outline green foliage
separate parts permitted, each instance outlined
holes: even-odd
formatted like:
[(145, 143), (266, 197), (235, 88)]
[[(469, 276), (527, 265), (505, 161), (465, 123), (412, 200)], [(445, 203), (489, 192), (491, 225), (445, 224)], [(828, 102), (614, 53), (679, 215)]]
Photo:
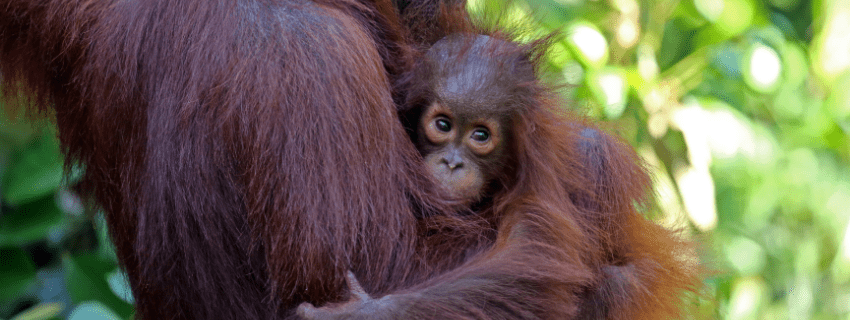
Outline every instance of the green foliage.
[(27, 146), (13, 160), (8, 172), (3, 178), (4, 189), (2, 195), (4, 201), (11, 205), (24, 204), (51, 194), (59, 187), (63, 177), (63, 167), (62, 158), (58, 151), (59, 147), (57, 139), (37, 139)]
[(0, 249), (0, 257), (4, 262), (0, 267), (0, 280), (4, 285), (4, 289), (0, 295), (0, 300), (8, 300), (14, 298), (23, 292), (26, 288), (35, 279), (35, 267), (33, 263), (26, 253), (19, 249), (15, 248)]
[(75, 179), (64, 174), (62, 158), (53, 128), (45, 120), (32, 125), (20, 119), (13, 121), (3, 113), (0, 105), (0, 193), (2, 200), (0, 211), (0, 304), (0, 319), (57, 319), (61, 318), (86, 319), (130, 319), (132, 312), (132, 299), (122, 271), (118, 270), (114, 252), (100, 215), (86, 210), (79, 199), (68, 187)]
[[(653, 170), (661, 213), (654, 217), (664, 225), (685, 229), (700, 245), (701, 260), (715, 272), (706, 281), (705, 298), (699, 301), (694, 318), (747, 319), (850, 319), (850, 90), (850, 2), (837, 0), (469, 0), (469, 11), (535, 35), (561, 32), (561, 40), (553, 45), (545, 61), (555, 76), (570, 85), (562, 91), (575, 108), (599, 120), (634, 145)], [(32, 125), (0, 115), (0, 297), (0, 319), (24, 319), (126, 319), (132, 316), (132, 300), (125, 277), (118, 269), (101, 215), (84, 208), (69, 187), (75, 179), (62, 176), (62, 163), (53, 129), (48, 124)]]
[(562, 33), (564, 38), (550, 50), (549, 64), (564, 83), (579, 85), (563, 92), (575, 108), (599, 120), (633, 144), (652, 167), (661, 211), (659, 223), (685, 229), (701, 244), (701, 258), (715, 273), (706, 280), (705, 299), (701, 300), (695, 318), (748, 319), (850, 319), (850, 99), (850, 3), (845, 0), (642, 0), (476, 0), (468, 4), (474, 15), (503, 10), (512, 14), (502, 21), (514, 26), (518, 20), (533, 34)]

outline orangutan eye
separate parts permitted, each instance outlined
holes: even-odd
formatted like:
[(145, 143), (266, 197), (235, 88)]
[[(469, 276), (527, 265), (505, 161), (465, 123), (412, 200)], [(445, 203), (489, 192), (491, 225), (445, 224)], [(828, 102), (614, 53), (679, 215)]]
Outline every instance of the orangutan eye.
[(452, 128), (451, 123), (449, 120), (440, 118), (442, 119), (439, 119), (435, 120), (435, 126), (439, 131), (443, 132), (447, 132), (451, 131)]
[(474, 130), (471, 136), (472, 139), (478, 142), (484, 142), (488, 141), (490, 137), (490, 133), (487, 129), (479, 128)]

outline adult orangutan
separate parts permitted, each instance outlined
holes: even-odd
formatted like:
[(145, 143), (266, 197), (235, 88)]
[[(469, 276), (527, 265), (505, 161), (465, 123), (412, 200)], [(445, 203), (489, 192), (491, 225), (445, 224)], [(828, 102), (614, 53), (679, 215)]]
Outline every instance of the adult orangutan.
[[(562, 318), (576, 316), (593, 291), (626, 301), (617, 312), (639, 316), (660, 302), (661, 310), (674, 305), (666, 296), (644, 297), (607, 289), (599, 247), (619, 243), (656, 249), (636, 258), (653, 260), (658, 269), (646, 270), (647, 288), (669, 288), (671, 296), (680, 293), (680, 281), (668, 279), (682, 268), (666, 250), (676, 250), (680, 244), (662, 228), (650, 229), (633, 207), (644, 201), (649, 183), (629, 149), (600, 135), (588, 150), (579, 129), (567, 129), (546, 107), (521, 117), (517, 130), (516, 181), (494, 200), (495, 225), (456, 214), (464, 206), (434, 185), (395, 113), (390, 86), (414, 63), (408, 46), (410, 39), (427, 44), (442, 28), (435, 16), (443, 1), (410, 2), (401, 13), (390, 0), (261, 1), (77, 0), (0, 0), (0, 70), (5, 100), (33, 105), (54, 115), (68, 162), (87, 168), (79, 190), (104, 209), (121, 265), (129, 275), (139, 319), (279, 319), (296, 317), (295, 308), (303, 303), (320, 306), (346, 298), (346, 273), (349, 269), (371, 297), (418, 298), (417, 308), (393, 314), (411, 318)], [(616, 222), (604, 232), (590, 232), (582, 217), (584, 198)], [(596, 149), (604, 167), (586, 165), (587, 151)], [(631, 221), (654, 234), (633, 233)]]

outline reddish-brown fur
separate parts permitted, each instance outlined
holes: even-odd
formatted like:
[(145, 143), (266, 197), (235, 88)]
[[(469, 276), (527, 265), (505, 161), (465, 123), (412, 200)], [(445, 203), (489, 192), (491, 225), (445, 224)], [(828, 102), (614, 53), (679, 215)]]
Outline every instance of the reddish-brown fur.
[[(586, 293), (605, 286), (600, 269), (617, 256), (634, 262), (639, 277), (622, 284), (626, 290), (605, 290), (619, 318), (651, 318), (659, 313), (672, 315), (680, 294), (696, 282), (692, 272), (677, 254), (686, 247), (669, 232), (647, 221), (635, 209), (635, 203), (647, 204), (649, 181), (630, 148), (602, 134), (595, 144), (606, 164), (600, 181), (591, 174), (597, 167), (586, 164), (579, 120), (562, 118), (546, 106), (521, 118), (516, 184), (495, 199), (496, 231), (478, 220), (455, 216), (456, 206), (433, 187), (396, 115), (389, 84), (413, 62), (405, 38), (428, 43), (441, 30), (409, 31), (403, 25), (439, 26), (430, 16), (440, 1), (425, 1), (399, 17), (390, 1), (337, 1), (0, 0), (0, 69), (5, 100), (35, 105), (54, 114), (68, 162), (86, 167), (80, 190), (104, 209), (121, 264), (129, 273), (139, 319), (288, 319), (301, 301), (320, 305), (345, 298), (345, 271), (352, 269), (368, 293), (378, 297), (389, 293), (421, 299), (404, 318), (562, 318), (576, 315)], [(611, 223), (605, 229), (587, 221), (596, 215)], [(600, 207), (594, 211), (575, 204), (585, 200)], [(554, 106), (541, 95), (537, 105)]]
[[(511, 306), (511, 301), (495, 301), (492, 292), (501, 292), (504, 298), (528, 302), (524, 295), (540, 291), (533, 286), (544, 284), (553, 290), (549, 304), (546, 315), (553, 318), (610, 319), (656, 319), (678, 317), (683, 293), (697, 289), (699, 281), (699, 269), (688, 244), (676, 235), (644, 218), (636, 208), (651, 208), (651, 182), (631, 148), (596, 129), (590, 124), (564, 110), (562, 100), (536, 76), (523, 74), (517, 63), (530, 63), (536, 67), (547, 46), (547, 38), (526, 46), (508, 45), (502, 33), (455, 25), (442, 31), (466, 33), (466, 37), (453, 39), (461, 49), (457, 55), (440, 64), (464, 64), (476, 34), (489, 34), (494, 38), (475, 54), (487, 53), (506, 70), (513, 70), (513, 79), (490, 79), (478, 84), (482, 89), (491, 86), (509, 90), (501, 101), (521, 110), (510, 115), (511, 144), (509, 153), (516, 157), (506, 169), (509, 176), (501, 178), (492, 206), (479, 213), (499, 230), (495, 248), (450, 274), (456, 278), (436, 280), (404, 293), (393, 295), (386, 314), (396, 317), (408, 317), (412, 313), (426, 319), (430, 311), (446, 305), (475, 303), (475, 297), (482, 297), (478, 303)], [(418, 109), (434, 102), (431, 66), (427, 64), (400, 78), (408, 97), (402, 107), (410, 127), (418, 118)], [(495, 279), (515, 278), (515, 282), (506, 287), (496, 281), (486, 286), (460, 285), (467, 277), (480, 281), (481, 274), (500, 273)], [(531, 308), (526, 304), (503, 316), (516, 317)], [(554, 268), (533, 277), (519, 274), (542, 268)], [(452, 290), (464, 292), (465, 299), (458, 301)], [(528, 57), (528, 62), (518, 61), (515, 57)], [(578, 293), (570, 291), (583, 282)], [(465, 268), (470, 268), (468, 276), (461, 275)], [(522, 232), (514, 237), (517, 228)]]

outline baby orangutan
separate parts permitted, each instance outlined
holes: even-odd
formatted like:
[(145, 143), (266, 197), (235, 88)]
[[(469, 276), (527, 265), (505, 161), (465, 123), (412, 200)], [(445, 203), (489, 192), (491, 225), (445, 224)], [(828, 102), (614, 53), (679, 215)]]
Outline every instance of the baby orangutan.
[(476, 108), (471, 104), (433, 102), (424, 112), (417, 129), (417, 145), (423, 156), (427, 168), (432, 176), (447, 192), (468, 204), (476, 203), (486, 196), (489, 183), (493, 182), (504, 170), (507, 149), (503, 140), (508, 137), (509, 120), (505, 116), (483, 108)]
[(421, 66), (418, 74), (429, 79), (426, 87), (413, 88), (411, 95), (413, 102), (404, 116), (409, 127), (413, 127), (413, 139), (424, 159), (427, 170), (446, 191), (463, 202), (476, 208), (486, 204), (487, 200), (511, 178), (515, 158), (510, 147), (513, 131), (512, 119), (522, 112), (532, 95), (524, 85), (535, 82), (533, 66), (515, 44), (482, 35), (476, 36), (452, 35), (437, 42), (426, 54), (426, 63)]
[[(516, 149), (511, 147), (517, 129), (512, 120), (522, 116), (525, 111), (534, 108), (536, 101), (529, 99), (537, 95), (531, 90), (539, 89), (536, 74), (527, 52), (519, 49), (517, 44), (482, 35), (472, 36), (452, 35), (439, 41), (428, 51), (426, 65), (431, 71), (422, 71), (419, 75), (430, 75), (430, 89), (417, 90), (426, 100), (415, 103), (421, 111), (412, 108), (413, 119), (419, 118), (414, 131), (413, 138), (429, 172), (445, 191), (467, 204), (477, 213), (490, 214), (486, 211), (492, 204), (494, 193), (512, 185), (517, 156)], [(609, 319), (610, 308), (619, 307), (619, 297), (629, 294), (623, 291), (632, 289), (629, 280), (640, 280), (631, 261), (611, 261), (600, 266), (601, 280), (592, 288), (586, 288), (577, 319)], [(599, 134), (592, 129), (582, 130), (582, 152), (593, 153)], [(592, 230), (598, 232), (597, 225), (612, 223), (590, 216), (588, 222)], [(588, 155), (587, 161), (597, 161), (593, 155)], [(587, 167), (603, 166), (601, 162)]]
[[(566, 122), (553, 115), (538, 116), (547, 106), (540, 99), (545, 89), (538, 82), (532, 50), (516, 43), (485, 35), (455, 34), (441, 39), (426, 52), (424, 61), (407, 75), (408, 92), (400, 110), (404, 123), (422, 156), (427, 170), (444, 191), (461, 201), (475, 214), (487, 219), (501, 234), (503, 226), (499, 206), (510, 206), (537, 190), (526, 190), (517, 182), (529, 168), (543, 166), (534, 157), (547, 157), (540, 162), (557, 168), (546, 173), (564, 175), (568, 168), (577, 171), (564, 178), (564, 186), (552, 188), (565, 191), (546, 194), (573, 202), (569, 207), (552, 213), (576, 222), (588, 256), (583, 258), (593, 271), (592, 280), (574, 289), (574, 297), (567, 300), (576, 305), (569, 317), (573, 319), (651, 319), (676, 315), (678, 296), (696, 282), (696, 270), (677, 265), (674, 256), (658, 246), (668, 244), (670, 250), (679, 251), (685, 245), (669, 232), (646, 220), (636, 212), (631, 202), (621, 201), (620, 197), (639, 197), (616, 187), (617, 178), (640, 179), (641, 174), (631, 172), (635, 158), (610, 151), (623, 148), (595, 129), (583, 129), (582, 124)], [(429, 318), (416, 310), (418, 305), (440, 299), (441, 294), (467, 284), (453, 284), (451, 278), (440, 280), (425, 287), (373, 299), (359, 285), (353, 274), (348, 274), (351, 297), (348, 302), (318, 308), (304, 304), (299, 309), (300, 316), (312, 319)], [(570, 250), (552, 239), (547, 250)], [(542, 316), (510, 313), (509, 318), (537, 318)], [(519, 232), (518, 238), (538, 239), (535, 233)], [(577, 284), (584, 275), (577, 273), (561, 275), (575, 278)], [(476, 315), (469, 318), (488, 317), (493, 315)], [(568, 143), (551, 142), (560, 138)]]

